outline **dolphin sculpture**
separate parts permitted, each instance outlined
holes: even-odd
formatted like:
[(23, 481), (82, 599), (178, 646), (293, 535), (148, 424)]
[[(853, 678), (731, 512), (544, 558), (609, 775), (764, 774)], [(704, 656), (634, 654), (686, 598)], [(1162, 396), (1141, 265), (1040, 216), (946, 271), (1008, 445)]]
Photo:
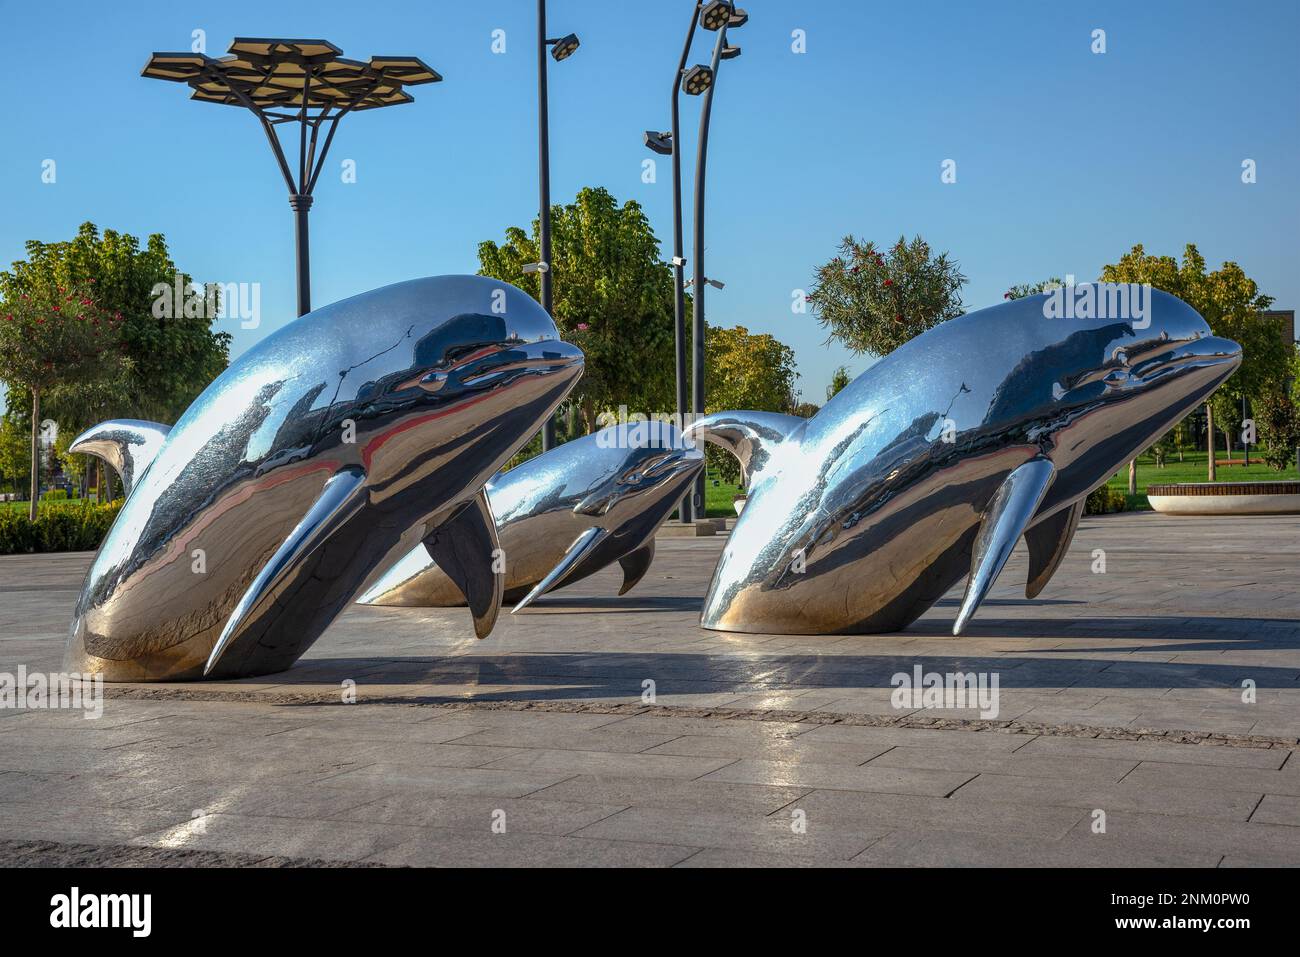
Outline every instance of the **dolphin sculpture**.
[[(655, 531), (677, 504), (703, 466), (703, 453), (685, 441), (673, 425), (652, 420), (620, 425), (565, 443), (496, 477), (485, 487), (504, 561), (504, 601), (520, 611), (543, 593), (573, 583), (618, 560), (625, 575), (619, 594), (625, 594), (643, 577), (653, 560)], [(465, 604), (460, 588), (425, 547), (419, 545), (379, 579), (358, 601), (378, 605), (450, 606)]]
[(315, 641), (373, 575), (421, 541), (449, 569), (466, 597), (480, 637), (490, 631), (500, 606), (502, 580), (490, 568), (497, 536), (482, 486), (526, 442), (573, 387), (582, 371), (582, 352), (560, 339), (551, 318), (526, 293), (496, 279), (445, 275), (395, 284), (326, 306), (294, 321), (249, 349), (199, 396), (173, 427), (122, 420), (93, 427), (70, 448), (101, 456), (118, 468), (127, 488), (126, 501), (95, 558), (78, 601), (65, 657), (66, 670), (126, 681), (259, 675), (286, 669)]
[[(702, 417), (685, 430), (734, 452), (748, 476), (749, 498), (723, 550), (704, 603), (701, 624), (714, 630), (782, 634), (870, 633), (902, 630), (970, 572), (953, 633), (960, 634), (991, 587), (1020, 537), (1026, 537), (1030, 564), (1026, 596), (1034, 598), (1061, 564), (1090, 492), (1190, 412), (1238, 367), (1242, 352), (1235, 342), (1215, 337), (1195, 310), (1169, 294), (1147, 291), (1146, 314), (1135, 318), (1055, 318), (1047, 295), (1032, 296), (978, 311), (938, 325), (887, 355), (848, 385), (810, 419), (756, 412), (721, 412)], [(1073, 294), (1119, 304), (1100, 286), (1070, 288)]]

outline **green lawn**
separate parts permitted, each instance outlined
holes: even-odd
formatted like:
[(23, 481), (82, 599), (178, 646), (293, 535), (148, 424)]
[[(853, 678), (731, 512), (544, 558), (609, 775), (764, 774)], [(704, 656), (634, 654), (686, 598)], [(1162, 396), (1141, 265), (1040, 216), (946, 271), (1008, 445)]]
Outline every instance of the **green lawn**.
[[(1202, 483), (1207, 481), (1207, 455), (1203, 452), (1185, 452), (1181, 463), (1176, 456), (1169, 458), (1163, 468), (1158, 468), (1149, 456), (1138, 459), (1136, 501), (1130, 501), (1130, 508), (1149, 508), (1145, 492), (1148, 484)], [(1218, 452), (1220, 462), (1216, 470), (1216, 481), (1223, 482), (1295, 480), (1299, 477), (1293, 461), (1287, 469), (1276, 471), (1256, 459), (1253, 454), (1250, 466), (1221, 464), (1225, 453)], [(1128, 470), (1126, 465), (1107, 482), (1110, 487), (1126, 493), (1128, 488)], [(1234, 458), (1240, 458), (1240, 451), (1234, 451)]]

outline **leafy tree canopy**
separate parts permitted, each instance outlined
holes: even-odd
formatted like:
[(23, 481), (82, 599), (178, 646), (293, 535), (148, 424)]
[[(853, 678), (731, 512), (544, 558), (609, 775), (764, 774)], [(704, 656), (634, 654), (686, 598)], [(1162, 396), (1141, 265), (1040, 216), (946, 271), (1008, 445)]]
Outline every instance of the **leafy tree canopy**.
[[(552, 207), (552, 268), (555, 320), (564, 338), (580, 347), (585, 355), (585, 372), (573, 395), (587, 433), (595, 430), (597, 414), (625, 405), (632, 411), (652, 412), (673, 408), (673, 272), (660, 258), (658, 242), (640, 205), (631, 200), (621, 205), (606, 189), (588, 187), (580, 191), (573, 203)], [(514, 225), (506, 230), (504, 243), (488, 241), (479, 244), (480, 274), (514, 284), (536, 297), (540, 296), (540, 275), (522, 272), (524, 264), (540, 261), (537, 220), (529, 233)]]
[[(212, 330), (213, 316), (185, 317), (178, 308), (173, 316), (154, 316), (155, 286), (175, 286), (178, 274), (184, 287), (191, 278), (176, 268), (161, 234), (149, 235), (143, 250), (137, 237), (109, 229), (102, 232), (92, 223), (85, 222), (71, 241), (48, 243), (32, 240), (26, 244), (27, 258), (14, 263), (9, 271), (0, 272), (0, 299), (7, 303), (24, 296), (42, 295), (59, 288), (89, 287), (100, 309), (119, 318), (123, 354), (129, 361), (129, 369), (113, 391), (100, 390), (93, 396), (73, 385), (51, 396), (49, 411), (61, 424), (76, 428), (91, 424), (93, 418), (125, 416), (172, 422), (228, 363), (230, 334)], [(0, 377), (12, 384), (0, 368)]]
[(807, 297), (820, 323), (829, 330), (830, 339), (837, 339), (853, 352), (883, 356), (936, 324), (963, 314), (960, 290), (967, 280), (946, 252), (934, 256), (928, 244), (918, 235), (909, 243), (902, 237), (886, 252), (879, 251), (873, 241), (861, 241), (850, 235), (842, 240), (838, 255), (817, 270), (813, 291)]

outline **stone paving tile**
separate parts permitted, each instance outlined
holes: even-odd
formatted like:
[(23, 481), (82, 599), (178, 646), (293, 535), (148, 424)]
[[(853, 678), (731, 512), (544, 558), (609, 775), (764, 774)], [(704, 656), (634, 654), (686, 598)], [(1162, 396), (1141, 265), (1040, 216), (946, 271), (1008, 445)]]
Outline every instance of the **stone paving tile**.
[(677, 809), (685, 813), (724, 811), (738, 815), (767, 814), (781, 809), (808, 792), (807, 788), (760, 784), (736, 784), (706, 779), (684, 780), (580, 775), (532, 793), (527, 800), (578, 802), (586, 801), (627, 806), (660, 807)]
[(1251, 818), (1251, 822), (1268, 823), (1294, 826), (1300, 829), (1300, 797), (1286, 795), (1266, 794)]
[(891, 768), (851, 767), (836, 765), (750, 759), (741, 759), (707, 775), (705, 779), (735, 783), (774, 784), (820, 788), (941, 796), (951, 793), (973, 777), (971, 773)]
[(1086, 812), (1076, 808), (1010, 804), (996, 801), (962, 800), (904, 794), (834, 790), (815, 790), (796, 799), (778, 814), (796, 808), (805, 811), (810, 829), (826, 822), (834, 823), (857, 822), (866, 826), (891, 830), (928, 827), (944, 830), (966, 830), (1044, 838), (1059, 838), (1070, 832)]
[(553, 801), (536, 798), (507, 798), (464, 795), (448, 798), (431, 798), (422, 790), (392, 794), (324, 816), (370, 823), (392, 823), (409, 826), (443, 828), (492, 833), (493, 826), (505, 826), (507, 833), (523, 832), (563, 836), (623, 810), (625, 805), (583, 802)]
[(568, 772), (555, 773), (498, 769), (425, 767), (413, 768), (392, 764), (379, 763), (345, 771), (319, 779), (319, 786), (349, 789), (361, 788), (399, 790), (419, 789), (431, 797), (469, 795), (484, 795), (504, 797), (521, 797), (572, 777)]
[(576, 836), (680, 845), (740, 849), (825, 858), (850, 859), (887, 833), (887, 829), (865, 827), (855, 824), (831, 823), (796, 831), (793, 817), (780, 811), (772, 816), (743, 816), (725, 813), (683, 813), (678, 809), (633, 807), (603, 819), (577, 832)]
[(662, 733), (618, 730), (570, 731), (525, 727), (487, 729), (456, 738), (453, 743), (458, 746), (488, 745), (509, 746), (516, 751), (521, 748), (638, 753), (660, 753), (654, 748), (679, 737), (674, 732)]
[(137, 836), (130, 843), (150, 846), (228, 851), (269, 856), (312, 857), (326, 860), (357, 861), (410, 839), (417, 829), (390, 825), (365, 824), (351, 821), (306, 819), (218, 813), (195, 818), (173, 826)]
[(1293, 866), (1300, 865), (1300, 828), (1260, 820), (1258, 809), (1248, 823), (1158, 813), (1115, 810), (1106, 812), (1105, 833), (1094, 833), (1094, 816), (1089, 812), (1075, 826), (1071, 836), (1120, 846), (1133, 845), (1157, 845), (1180, 846), (1224, 854), (1261, 853), (1289, 858)]
[(721, 759), (664, 755), (631, 754), (610, 752), (574, 751), (542, 749), (533, 749), (493, 762), (489, 768), (577, 774), (639, 777), (694, 779), (731, 763), (731, 759)]
[(104, 807), (89, 813), (86, 807), (52, 802), (39, 803), (9, 804), (4, 805), (2, 829), (5, 839), (29, 840), (48, 839), (71, 842), (110, 843), (124, 843), (138, 836), (183, 823), (189, 818), (189, 813), (163, 811), (123, 809)]
[(1055, 782), (1034, 778), (984, 773), (975, 778), (955, 793), (954, 800), (980, 799), (1091, 809), (1152, 811), (1170, 815), (1189, 815), (1246, 821), (1262, 795), (1241, 791), (1208, 791), (1190, 792), (1182, 788), (1162, 786), (1136, 786), (1128, 784), (1086, 784), (1079, 782)]
[(867, 763), (870, 768), (887, 767), (994, 773), (1048, 778), (1054, 780), (1079, 780), (1116, 784), (1139, 765), (1137, 759), (1086, 757), (1075, 755), (1028, 755), (1022, 750), (1009, 755), (999, 753), (903, 746), (891, 749)]
[(1300, 775), (1265, 769), (1243, 768), (1227, 768), (1204, 765), (1172, 764), (1144, 761), (1125, 779), (1125, 783), (1134, 786), (1151, 786), (1174, 787), (1218, 792), (1226, 791), (1300, 796)]
[(418, 866), (463, 867), (670, 867), (692, 856), (699, 848), (627, 841), (609, 841), (571, 836), (560, 837), (522, 832), (509, 832), (497, 835), (446, 829), (425, 829), (397, 845), (379, 850), (365, 860), (392, 864)]
[(622, 718), (602, 727), (607, 731), (633, 731), (649, 733), (670, 733), (675, 736), (690, 735), (767, 738), (774, 737), (796, 737), (812, 730), (817, 726), (798, 722), (731, 720), (720, 720), (713, 718), (683, 718), (644, 714)]
[(786, 852), (769, 852), (730, 848), (705, 848), (673, 866), (679, 868), (855, 868), (872, 865), (860, 862), (794, 854)]
[(1039, 867), (1097, 867), (1116, 868), (1146, 866), (1169, 867), (1215, 867), (1223, 855), (1184, 847), (1149, 846), (1140, 848), (1110, 844), (1089, 844), (1085, 841), (1047, 841), (998, 835), (977, 834), (926, 829), (922, 831), (896, 831), (867, 848), (855, 861), (867, 861), (893, 867), (988, 867), (993, 865)]
[(755, 758), (778, 761), (839, 764), (853, 766), (860, 765), (886, 751), (887, 747), (812, 740), (805, 736), (790, 738), (766, 736), (760, 737), (685, 735), (649, 749), (644, 753), (738, 758)]

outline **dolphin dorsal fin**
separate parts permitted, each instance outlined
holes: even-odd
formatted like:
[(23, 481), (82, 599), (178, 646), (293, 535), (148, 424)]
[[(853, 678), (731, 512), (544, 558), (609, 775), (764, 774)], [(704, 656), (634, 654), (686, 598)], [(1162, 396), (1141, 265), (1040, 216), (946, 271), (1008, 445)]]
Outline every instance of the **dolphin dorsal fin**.
[(683, 430), (683, 435), (689, 439), (702, 438), (731, 452), (740, 462), (746, 485), (768, 465), (773, 449), (798, 429), (806, 425), (807, 420), (796, 416), (760, 411), (745, 410), (711, 413), (696, 420)]
[(624, 572), (624, 579), (618, 594), (622, 596), (632, 589), (646, 574), (653, 560), (655, 552), (654, 538), (652, 536), (647, 543), (638, 549), (623, 556), (618, 561)]
[(337, 471), (325, 484), (320, 494), (304, 516), (254, 578), (233, 610), (205, 665), (204, 676), (209, 675), (223, 657), (229, 655), (235, 660), (261, 637), (251, 626), (274, 606), (277, 593), (294, 572), (303, 568), (303, 559), (327, 541), (332, 533), (355, 512), (364, 499), (365, 473), (362, 469), (353, 467)]
[(69, 446), (70, 452), (95, 456), (111, 466), (121, 478), (127, 497), (157, 455), (170, 430), (170, 426), (145, 420), (117, 419), (99, 423), (80, 434)]
[(594, 526), (583, 531), (570, 546), (559, 562), (512, 610), (512, 614), (521, 611), (539, 597), (560, 584), (569, 576), (582, 560), (588, 556), (597, 545), (609, 535), (609, 530)]
[(430, 557), (456, 585), (464, 596), (473, 616), (476, 635), (481, 639), (487, 637), (494, 627), (502, 603), (504, 575), (493, 570), (494, 558), (499, 552), (496, 526), (485, 491), (481, 489), (475, 498), (425, 537), (424, 546)]
[(1035, 598), (1051, 578), (1068, 550), (1084, 510), (1085, 500), (1081, 499), (1072, 506), (1061, 510), (1030, 528), (1025, 534), (1030, 562), (1025, 594), (1027, 598)]
[(959, 635), (991, 588), (1017, 543), (1031, 521), (1055, 476), (1055, 467), (1049, 459), (1038, 457), (1023, 464), (1010, 473), (994, 495), (984, 515), (974, 546), (971, 572), (952, 634)]

